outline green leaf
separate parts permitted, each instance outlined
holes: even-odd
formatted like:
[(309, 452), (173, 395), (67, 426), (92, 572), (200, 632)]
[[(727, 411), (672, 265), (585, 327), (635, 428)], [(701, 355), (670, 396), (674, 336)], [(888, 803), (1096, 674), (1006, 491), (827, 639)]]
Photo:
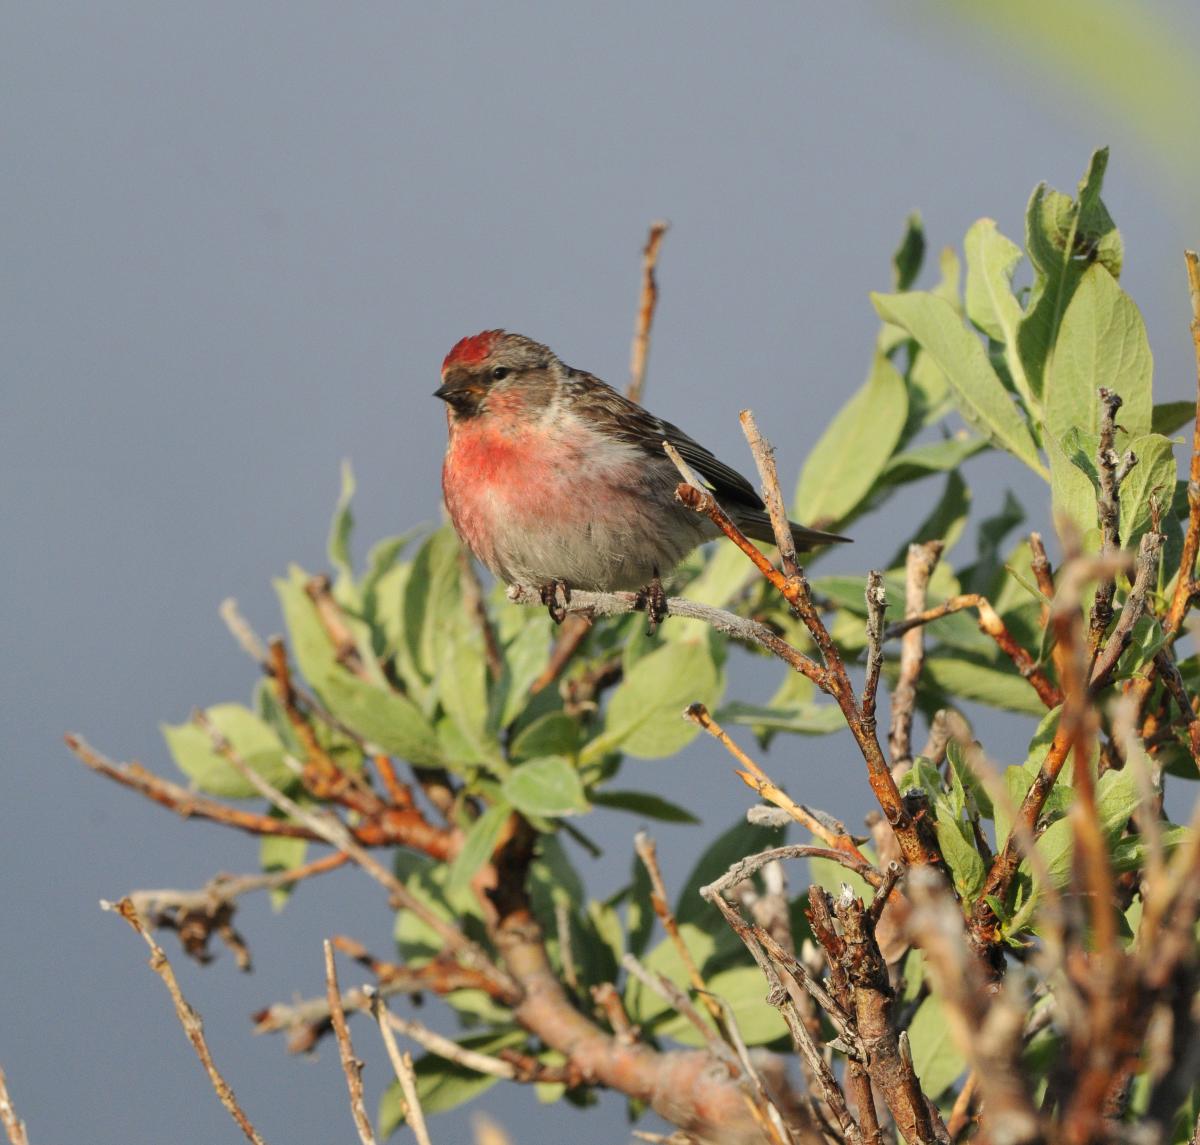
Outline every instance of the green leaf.
[[(284, 761), (284, 745), (271, 727), (248, 709), (239, 704), (227, 703), (213, 706), (206, 711), (207, 718), (251, 769), (277, 787), (289, 787), (294, 777)], [(254, 787), (237, 772), (228, 761), (214, 751), (208, 733), (191, 722), (177, 725), (162, 724), (161, 731), (175, 762), (199, 789), (214, 795), (233, 798), (249, 798), (259, 795)]]
[[(259, 851), (261, 869), (265, 874), (294, 869), (304, 863), (309, 840), (282, 836), (264, 836), (261, 841)], [(291, 894), (292, 883), (271, 890), (270, 897), (272, 908), (277, 911), (283, 908)]]
[(498, 803), (488, 808), (471, 826), (458, 854), (450, 865), (446, 890), (453, 891), (466, 887), (480, 868), (489, 861), (513, 809), (504, 803)]
[[(708, 992), (729, 1003), (737, 1018), (738, 1027), (745, 1043), (750, 1046), (764, 1045), (787, 1035), (787, 1026), (778, 1010), (767, 1002), (768, 987), (761, 971), (755, 964), (732, 967), (718, 972), (705, 979)], [(653, 1031), (656, 1038), (669, 1038), (687, 1046), (703, 1046), (705, 1042), (697, 1028), (681, 1014), (673, 1013), (668, 1019), (654, 1025)]]
[(1017, 391), (1031, 410), (1036, 412), (1037, 406), (1018, 352), (1018, 330), (1024, 314), (1012, 291), (1013, 273), (1023, 257), (1020, 247), (999, 232), (993, 219), (984, 218), (977, 221), (967, 232), (964, 243), (967, 265), (966, 292), (966, 312), (971, 321), (990, 338), (1004, 347), (1004, 360)]
[(351, 465), (348, 460), (343, 460), (341, 470), (341, 489), (328, 540), (328, 555), (331, 563), (337, 571), (339, 596), (348, 589), (352, 590), (353, 572), (350, 551), (350, 542), (354, 521), (351, 505), (356, 485)]
[(1119, 278), (1123, 256), (1121, 239), (1099, 196), (1108, 158), (1107, 147), (1094, 152), (1079, 187), (1077, 200), (1048, 188), (1044, 183), (1034, 189), (1026, 213), (1026, 246), (1036, 276), (1018, 338), (1020, 353), (1033, 393), (1042, 394), (1044, 374), (1058, 334), (1059, 325), (1085, 268), (1095, 261), (1105, 267), (1114, 278)]
[(481, 631), (460, 612), (457, 624), (446, 623), (439, 644), (438, 670), (435, 683), (438, 696), (444, 711), (454, 723), (467, 749), (467, 762), (500, 761), (502, 754), (498, 740), (489, 727), (489, 706), (487, 686), (487, 670)]
[(307, 577), (303, 570), (293, 567), (287, 580), (277, 579), (275, 585), (285, 617), (292, 649), (305, 676), (336, 717), (355, 732), (382, 749), (419, 765), (435, 765), (442, 762), (432, 728), (415, 704), (408, 697), (353, 676), (337, 661), (332, 644), (322, 627), (314, 607), (304, 590)]
[(1154, 405), (1151, 417), (1151, 430), (1155, 433), (1169, 436), (1195, 420), (1196, 412), (1196, 403), (1192, 401), (1174, 401)]
[(556, 817), (588, 811), (588, 803), (577, 771), (569, 760), (561, 756), (546, 756), (527, 761), (514, 768), (501, 784), (501, 789), (505, 797), (514, 807), (528, 815)]
[(1117, 423), (1133, 437), (1149, 432), (1152, 415), (1152, 355), (1140, 311), (1103, 266), (1094, 263), (1083, 272), (1061, 322), (1054, 351), (1045, 371), (1045, 421), (1051, 434), (1061, 439), (1072, 427), (1098, 436), (1100, 423), (1099, 386), (1118, 393), (1123, 400)]
[(545, 667), (549, 657), (550, 643), (544, 616), (538, 615), (531, 618), (503, 648), (503, 676), (495, 688), (495, 699), (492, 706), (497, 713), (492, 722), (495, 727), (507, 728), (514, 722), (530, 701), (530, 688)]
[(955, 817), (953, 809), (945, 796), (936, 801), (937, 813), (935, 828), (940, 849), (952, 874), (955, 886), (963, 901), (972, 901), (982, 888), (985, 875), (984, 863), (971, 836), (969, 825)]
[(701, 897), (699, 890), (726, 872), (732, 864), (749, 855), (781, 844), (784, 830), (757, 826), (741, 820), (717, 838), (704, 852), (686, 879), (677, 901), (675, 913), (679, 923), (695, 921), (701, 923), (711, 918), (716, 909)]
[(909, 290), (920, 271), (926, 248), (926, 243), (922, 219), (919, 212), (915, 211), (907, 217), (904, 234), (892, 258), (894, 290), (901, 292)]
[(951, 654), (935, 651), (926, 657), (924, 675), (942, 691), (961, 700), (972, 700), (993, 707), (1040, 716), (1046, 711), (1031, 685), (1013, 670), (998, 666), (998, 662), (991, 662), (959, 650)]
[(885, 467), (879, 479), (880, 485), (897, 485), (913, 481), (935, 473), (946, 472), (956, 469), (965, 461), (988, 447), (988, 442), (985, 438), (963, 435), (911, 448), (893, 456)]
[(1157, 434), (1146, 434), (1132, 440), (1128, 445), (1139, 459), (1122, 483), (1119, 496), (1121, 513), (1121, 536), (1124, 547), (1132, 548), (1151, 523), (1151, 497), (1156, 496), (1165, 514), (1172, 502), (1177, 478), (1177, 467), (1171, 439)]
[(900, 547), (887, 564), (892, 569), (904, 567), (909, 544), (937, 540), (945, 541), (945, 551), (949, 551), (961, 536), (970, 511), (971, 493), (965, 481), (958, 472), (952, 471), (949, 475), (941, 497), (910, 539)]
[(553, 711), (539, 717), (524, 728), (512, 741), (509, 751), (510, 757), (515, 760), (531, 759), (537, 756), (552, 755), (574, 756), (578, 752), (581, 735), (581, 730), (576, 719), (562, 711)]
[(738, 724), (752, 727), (759, 738), (766, 732), (786, 732), (809, 735), (824, 735), (844, 729), (846, 724), (840, 709), (833, 703), (806, 703), (783, 706), (755, 705), (736, 701), (723, 706), (716, 714), (717, 722)]
[(867, 381), (839, 411), (809, 454), (801, 474), (795, 497), (796, 512), (805, 520), (836, 523), (846, 518), (868, 494), (899, 440), (906, 420), (908, 399), (904, 381), (886, 357), (877, 354)]
[(1080, 537), (1091, 540), (1085, 547), (1091, 552), (1098, 548), (1096, 483), (1095, 469), (1088, 458), (1095, 456), (1097, 441), (1087, 441), (1078, 429), (1071, 431), (1060, 441), (1048, 432), (1045, 437), (1045, 444), (1050, 463), (1053, 513), (1056, 519), (1064, 518), (1071, 522)]
[(966, 1069), (966, 1060), (956, 1045), (951, 1034), (952, 1024), (947, 1018), (941, 1000), (935, 995), (929, 995), (919, 1006), (908, 1028), (914, 1069), (923, 1091), (930, 1099), (937, 1100)]
[(1047, 476), (1028, 426), (1021, 413), (992, 367), (978, 338), (967, 330), (958, 314), (948, 302), (930, 293), (914, 292), (901, 295), (872, 294), (872, 300), (880, 316), (906, 329), (944, 373), (955, 395), (959, 410), (970, 425), (1017, 457), (1042, 476)]
[(698, 727), (682, 717), (683, 710), (693, 702), (700, 702), (712, 707), (720, 689), (720, 675), (712, 658), (708, 640), (692, 642), (671, 641), (640, 659), (613, 693), (607, 710), (604, 730), (584, 747), (580, 755), (581, 762), (590, 763), (617, 747), (638, 758), (660, 758), (675, 754), (698, 733)]
[(695, 824), (701, 822), (691, 812), (680, 806), (655, 794), (632, 791), (608, 791), (592, 792), (591, 799), (593, 804), (632, 813), (642, 817), (668, 822)]
[(431, 535), (422, 546), (414, 559), (405, 587), (403, 611), (406, 661), (412, 671), (419, 673), (425, 680), (432, 680), (438, 667), (438, 648), (446, 625), (455, 621), (460, 614), (461, 606), (460, 572), (458, 566), (460, 543), (452, 528), (448, 524)]

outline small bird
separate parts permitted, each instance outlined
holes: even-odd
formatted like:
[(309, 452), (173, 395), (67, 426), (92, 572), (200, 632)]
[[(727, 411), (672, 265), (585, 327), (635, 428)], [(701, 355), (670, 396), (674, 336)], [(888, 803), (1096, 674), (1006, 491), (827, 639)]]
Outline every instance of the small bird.
[[(445, 357), (437, 397), (447, 403), (449, 438), (442, 476), (446, 507), (461, 540), (493, 573), (507, 583), (539, 588), (555, 619), (561, 621), (571, 588), (594, 591), (634, 590), (644, 592), (653, 625), (665, 604), (660, 580), (697, 546), (722, 534), (708, 518), (681, 505), (674, 496), (681, 477), (662, 447), (667, 440), (706, 482), (718, 502), (749, 538), (772, 543), (775, 536), (763, 502), (748, 481), (677, 427), (658, 418), (594, 376), (565, 365), (548, 347), (518, 334), (493, 329), (460, 340)], [(792, 523), (790, 528), (798, 549), (849, 539)]]

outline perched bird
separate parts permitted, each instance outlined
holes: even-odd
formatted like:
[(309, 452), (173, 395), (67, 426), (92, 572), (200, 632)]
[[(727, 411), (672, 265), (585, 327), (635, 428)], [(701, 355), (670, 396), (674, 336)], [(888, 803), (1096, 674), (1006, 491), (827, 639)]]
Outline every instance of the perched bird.
[[(490, 570), (507, 583), (539, 588), (555, 619), (562, 619), (557, 592), (646, 590), (653, 623), (662, 598), (661, 580), (691, 549), (721, 534), (710, 520), (678, 503), (674, 495), (681, 476), (663, 450), (663, 441), (670, 442), (710, 488), (718, 502), (749, 538), (772, 543), (775, 537), (763, 502), (749, 482), (677, 427), (658, 418), (595, 377), (565, 365), (549, 348), (521, 335), (494, 329), (460, 340), (443, 359), (442, 384), (434, 394), (448, 404), (449, 441), (443, 468), (443, 490), (450, 517), (461, 539)], [(792, 523), (796, 547), (804, 549), (848, 539)]]

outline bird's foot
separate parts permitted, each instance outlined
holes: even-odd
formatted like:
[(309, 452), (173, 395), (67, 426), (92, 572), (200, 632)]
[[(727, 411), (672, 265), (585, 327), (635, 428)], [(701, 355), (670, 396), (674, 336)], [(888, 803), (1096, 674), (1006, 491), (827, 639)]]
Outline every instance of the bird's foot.
[(639, 605), (645, 608), (648, 622), (648, 629), (651, 634), (655, 633), (661, 623), (668, 616), (667, 598), (657, 570), (655, 570), (652, 580), (644, 589), (639, 592)]
[(571, 591), (569, 585), (561, 579), (557, 579), (540, 587), (541, 602), (547, 606), (550, 617), (555, 624), (562, 624), (567, 614), (567, 607), (571, 599)]

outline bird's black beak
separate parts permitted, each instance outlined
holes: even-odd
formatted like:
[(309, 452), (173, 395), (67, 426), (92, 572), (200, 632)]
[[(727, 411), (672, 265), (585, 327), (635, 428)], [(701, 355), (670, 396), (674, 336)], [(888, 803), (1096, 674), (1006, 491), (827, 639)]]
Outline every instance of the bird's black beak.
[(468, 374), (452, 372), (446, 376), (441, 386), (433, 392), (434, 396), (444, 401), (460, 413), (470, 413), (477, 407), (484, 391), (477, 379)]

